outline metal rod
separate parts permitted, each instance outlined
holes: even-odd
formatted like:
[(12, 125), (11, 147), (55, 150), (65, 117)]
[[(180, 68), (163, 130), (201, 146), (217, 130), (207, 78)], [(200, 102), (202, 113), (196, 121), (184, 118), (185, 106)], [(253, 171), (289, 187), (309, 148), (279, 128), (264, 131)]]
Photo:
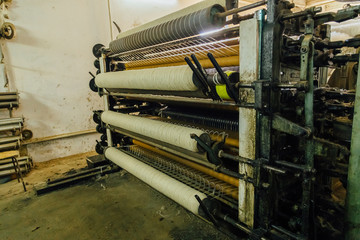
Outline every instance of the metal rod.
[(227, 214), (219, 213), (221, 212), (216, 212), (215, 214), (218, 218), (222, 219), (228, 223), (229, 223), (233, 226), (248, 234), (252, 233), (251, 232), (251, 230), (247, 227), (243, 225), (240, 223), (239, 223), (233, 219)]
[[(359, 63), (356, 89), (356, 93), (354, 111), (353, 123), (352, 127), (351, 148), (351, 154), (349, 159), (348, 176), (347, 186), (346, 205), (346, 226), (345, 239), (348, 240), (358, 239), (360, 235), (360, 73), (360, 65)], [(360, 57), (359, 62), (360, 64)]]
[(268, 2), (265, 0), (257, 2), (256, 2), (242, 7), (233, 9), (222, 13), (218, 13), (215, 15), (219, 18), (225, 17), (230, 15), (245, 11), (250, 10), (250, 9), (258, 7), (266, 4)]
[(34, 138), (30, 140), (22, 142), (22, 145), (28, 145), (33, 144), (50, 141), (54, 140), (67, 138), (72, 137), (74, 137), (82, 135), (91, 134), (97, 133), (95, 129), (88, 129), (90, 130), (85, 130), (81, 131), (73, 132), (62, 134), (50, 136), (39, 138)]
[(240, 163), (244, 163), (252, 166), (254, 165), (254, 161), (238, 156), (235, 156), (231, 154), (226, 153), (222, 150), (220, 150), (218, 154), (220, 158), (226, 158)]
[[(100, 71), (101, 73), (105, 73), (106, 71), (106, 58), (105, 54), (101, 54), (103, 55), (99, 58), (100, 67)], [(107, 94), (105, 94), (101, 97), (103, 98), (104, 106), (104, 111), (110, 110), (109, 109), (109, 95)], [(107, 138), (108, 146), (111, 147), (113, 146), (112, 135), (110, 129), (107, 128), (106, 130), (106, 134)], [(104, 92), (107, 93), (107, 90), (103, 89)]]

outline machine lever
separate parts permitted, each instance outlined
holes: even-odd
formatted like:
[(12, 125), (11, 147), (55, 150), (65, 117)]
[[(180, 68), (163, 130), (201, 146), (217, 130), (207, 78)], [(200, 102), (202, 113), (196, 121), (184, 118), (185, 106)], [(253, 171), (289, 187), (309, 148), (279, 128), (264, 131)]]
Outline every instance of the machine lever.
[(222, 162), (217, 156), (217, 155), (210, 146), (209, 146), (200, 138), (195, 134), (191, 134), (190, 136), (191, 138), (196, 140), (199, 145), (207, 152), (208, 156), (208, 160), (209, 162), (214, 164), (218, 166), (222, 164)]
[(203, 93), (207, 96), (211, 97), (214, 100), (216, 100), (216, 98), (212, 93), (207, 83), (206, 78), (203, 78), (202, 73), (201, 75), (200, 70), (196, 69), (196, 68), (188, 57), (185, 57), (184, 59), (195, 75), (196, 77), (199, 81), (202, 87)]
[(195, 195), (196, 200), (198, 201), (201, 208), (204, 212), (208, 218), (214, 225), (216, 227), (218, 227), (219, 226), (217, 221), (213, 215), (211, 214), (209, 210), (205, 205), (198, 195)]
[(89, 73), (94, 79), (95, 77), (95, 75), (89, 71)]
[(217, 100), (222, 101), (222, 100), (216, 93), (216, 91), (214, 87), (210, 86), (208, 82), (205, 80), (207, 79), (206, 74), (203, 68), (198, 60), (195, 55), (196, 54), (191, 54), (191, 57), (195, 64), (202, 77), (204, 83), (207, 85), (208, 91), (211, 95), (212, 98)]
[(238, 96), (238, 95), (235, 91), (230, 82), (228, 78), (221, 68), (218, 63), (214, 57), (211, 53), (208, 53), (207, 55), (210, 60), (221, 77), (224, 80), (225, 84), (229, 90), (229, 94), (232, 99), (234, 99), (235, 103), (239, 103)]

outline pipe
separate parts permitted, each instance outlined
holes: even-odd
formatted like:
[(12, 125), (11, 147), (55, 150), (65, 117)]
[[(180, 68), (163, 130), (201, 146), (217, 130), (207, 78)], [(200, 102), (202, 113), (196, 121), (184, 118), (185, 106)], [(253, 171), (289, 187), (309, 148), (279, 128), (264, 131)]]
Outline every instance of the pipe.
[[(13, 169), (9, 169), (11, 170), (4, 170), (0, 171), (0, 177), (6, 176), (14, 174), (16, 174), (15, 170)], [(25, 164), (25, 167), (20, 167), (21, 172), (23, 173), (28, 171), (28, 169)]]
[(19, 145), (18, 146), (18, 142), (14, 142), (12, 143), (8, 143), (0, 144), (0, 151), (10, 150), (17, 149)]
[[(219, 65), (223, 67), (238, 66), (239, 64), (239, 57), (237, 54), (236, 56), (222, 57), (220, 57), (216, 59)], [(150, 68), (154, 68), (170, 66), (175, 66), (184, 65), (187, 63), (184, 61), (179, 61), (181, 62), (170, 63), (160, 64), (145, 66), (132, 67), (130, 66), (131, 65), (125, 64), (127, 70), (141, 69)], [(213, 66), (210, 60), (208, 59), (202, 59), (204, 60), (199, 60), (199, 61), (203, 68), (213, 68)]]
[(3, 125), (15, 123), (22, 123), (23, 121), (23, 119), (21, 118), (7, 118), (5, 119), (0, 119), (0, 125)]
[(5, 143), (13, 142), (17, 142), (21, 140), (21, 136), (12, 136), (10, 137), (4, 137), (0, 138), (0, 144)]
[(11, 102), (9, 101), (15, 101), (15, 103), (18, 99), (18, 96), (16, 95), (3, 95), (5, 96), (0, 95), (0, 101), (7, 101)]
[(13, 131), (21, 128), (21, 124), (19, 123), (17, 124), (12, 124), (0, 126), (0, 131)]
[[(6, 169), (13, 169), (14, 167), (13, 163), (12, 162), (10, 163), (0, 165), (0, 171)], [(19, 165), (20, 166), (29, 164), (27, 161), (18, 161)]]
[(225, 12), (219, 13), (216, 14), (217, 17), (222, 18), (231, 15), (241, 12), (249, 10), (253, 8), (255, 8), (266, 4), (268, 2), (265, 0), (261, 0), (263, 1), (256, 2), (239, 8), (235, 8), (231, 10)]
[[(16, 159), (19, 163), (23, 161), (26, 161), (28, 163), (32, 162), (31, 158), (27, 156), (23, 156), (25, 157), (16, 157)], [(1, 159), (0, 162), (0, 167), (3, 164), (12, 163), (12, 158), (4, 158), (6, 159)]]
[(22, 145), (27, 145), (44, 142), (50, 141), (67, 138), (72, 137), (74, 137), (88, 134), (92, 134), (97, 133), (95, 129), (88, 129), (90, 130), (85, 130), (74, 132), (50, 136), (39, 138), (34, 138), (30, 140), (22, 142)]
[(201, 200), (206, 199), (206, 195), (186, 185), (151, 167), (146, 164), (141, 162), (130, 156), (113, 147), (110, 147), (105, 150), (105, 157), (116, 164), (161, 193), (168, 197), (193, 213), (199, 216), (199, 204), (195, 197), (195, 194), (199, 196)]
[(358, 73), (357, 77), (355, 102), (354, 111), (353, 123), (352, 127), (351, 148), (350, 150), (351, 154), (349, 159), (348, 174), (347, 186), (346, 205), (346, 225), (345, 240), (354, 240), (359, 238), (360, 234), (360, 56), (359, 61)]
[[(239, 139), (236, 139), (227, 137), (225, 140), (225, 145), (236, 147), (239, 147)], [(210, 135), (212, 140), (214, 141), (218, 141), (218, 142), (222, 141), (222, 136), (216, 135)]]
[(14, 101), (12, 102), (0, 102), (0, 107), (7, 107), (5, 108), (12, 107), (18, 107), (19, 103), (20, 102)]
[(151, 151), (159, 154), (180, 163), (197, 170), (206, 174), (213, 177), (223, 181), (237, 187), (239, 186), (239, 180), (233, 177), (220, 173), (216, 172), (213, 170), (208, 168), (192, 162), (184, 159), (172, 154), (159, 149), (144, 143), (137, 140), (133, 139), (133, 143), (136, 145), (140, 146)]

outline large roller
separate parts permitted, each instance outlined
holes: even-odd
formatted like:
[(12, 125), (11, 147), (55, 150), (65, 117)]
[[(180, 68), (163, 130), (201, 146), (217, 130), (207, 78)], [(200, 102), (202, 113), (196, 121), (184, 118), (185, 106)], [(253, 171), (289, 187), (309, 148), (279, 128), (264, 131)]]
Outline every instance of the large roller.
[(123, 32), (121, 32), (117, 35), (116, 39), (125, 37), (130, 35), (158, 25), (165, 22), (168, 22), (175, 19), (189, 14), (200, 10), (211, 6), (215, 4), (218, 4), (224, 6), (226, 5), (226, 0), (204, 0), (202, 1), (191, 5), (178, 11), (172, 13), (164, 16), (155, 20), (151, 21)]
[(193, 213), (199, 215), (199, 202), (196, 200), (195, 195), (198, 195), (201, 200), (206, 199), (206, 195), (190, 187), (147, 165), (113, 147), (105, 149), (105, 157), (127, 171), (147, 184), (179, 204)]
[(106, 123), (110, 125), (128, 130), (132, 132), (176, 146), (195, 152), (199, 151), (198, 145), (196, 141), (190, 137), (191, 134), (195, 134), (198, 136), (209, 138), (207, 134), (200, 130), (196, 129), (172, 124), (158, 121), (141, 117), (108, 111), (106, 111), (101, 114), (101, 120)]
[(152, 90), (185, 91), (195, 91), (198, 89), (194, 83), (194, 79), (192, 70), (187, 66), (177, 66), (173, 67), (167, 67), (147, 69), (103, 73), (96, 76), (95, 81), (97, 86), (101, 88), (106, 88), (129, 89)]
[(188, 37), (223, 27), (225, 23), (225, 17), (218, 17), (217, 13), (225, 12), (225, 9), (220, 5), (216, 4), (214, 5), (203, 9), (158, 25), (149, 28), (124, 37), (121, 37), (109, 43), (110, 51), (114, 54), (132, 50), (154, 45), (179, 39)]

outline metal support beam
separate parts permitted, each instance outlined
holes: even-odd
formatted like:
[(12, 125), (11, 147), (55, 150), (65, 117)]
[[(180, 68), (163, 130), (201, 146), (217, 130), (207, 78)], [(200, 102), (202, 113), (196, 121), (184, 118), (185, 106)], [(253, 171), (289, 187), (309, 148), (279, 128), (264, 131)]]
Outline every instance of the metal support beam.
[(313, 132), (314, 128), (313, 109), (313, 99), (314, 89), (313, 76), (314, 74), (313, 65), (314, 45), (312, 41), (313, 37), (314, 25), (314, 21), (310, 16), (305, 23), (305, 36), (302, 42), (301, 49), (301, 60), (300, 81), (308, 81), (308, 89), (305, 94), (305, 127), (310, 130), (310, 136), (307, 138), (305, 148), (305, 165), (307, 169), (304, 173), (302, 186), (303, 190), (302, 197), (302, 234), (305, 239), (309, 239), (310, 227), (310, 223), (311, 195), (313, 187), (312, 176), (312, 170), (314, 166), (314, 155)]
[[(359, 64), (357, 80), (356, 89), (356, 93), (354, 111), (354, 116), (353, 120), (352, 133), (350, 154), (348, 173), (347, 193), (346, 200), (346, 227), (345, 240), (352, 240), (359, 239), (360, 233), (360, 65)], [(360, 59), (359, 57), (359, 62), (360, 64)]]
[[(100, 66), (100, 71), (101, 73), (105, 73), (106, 71), (106, 58), (105, 54), (101, 54), (103, 55), (99, 58)], [(102, 97), (104, 102), (104, 111), (108, 111), (109, 109), (109, 96), (108, 94), (104, 94)], [(108, 146), (110, 147), (114, 146), (113, 145), (112, 137), (110, 129), (107, 128), (106, 131)], [(108, 92), (104, 89), (103, 88), (104, 93), (106, 93)]]

